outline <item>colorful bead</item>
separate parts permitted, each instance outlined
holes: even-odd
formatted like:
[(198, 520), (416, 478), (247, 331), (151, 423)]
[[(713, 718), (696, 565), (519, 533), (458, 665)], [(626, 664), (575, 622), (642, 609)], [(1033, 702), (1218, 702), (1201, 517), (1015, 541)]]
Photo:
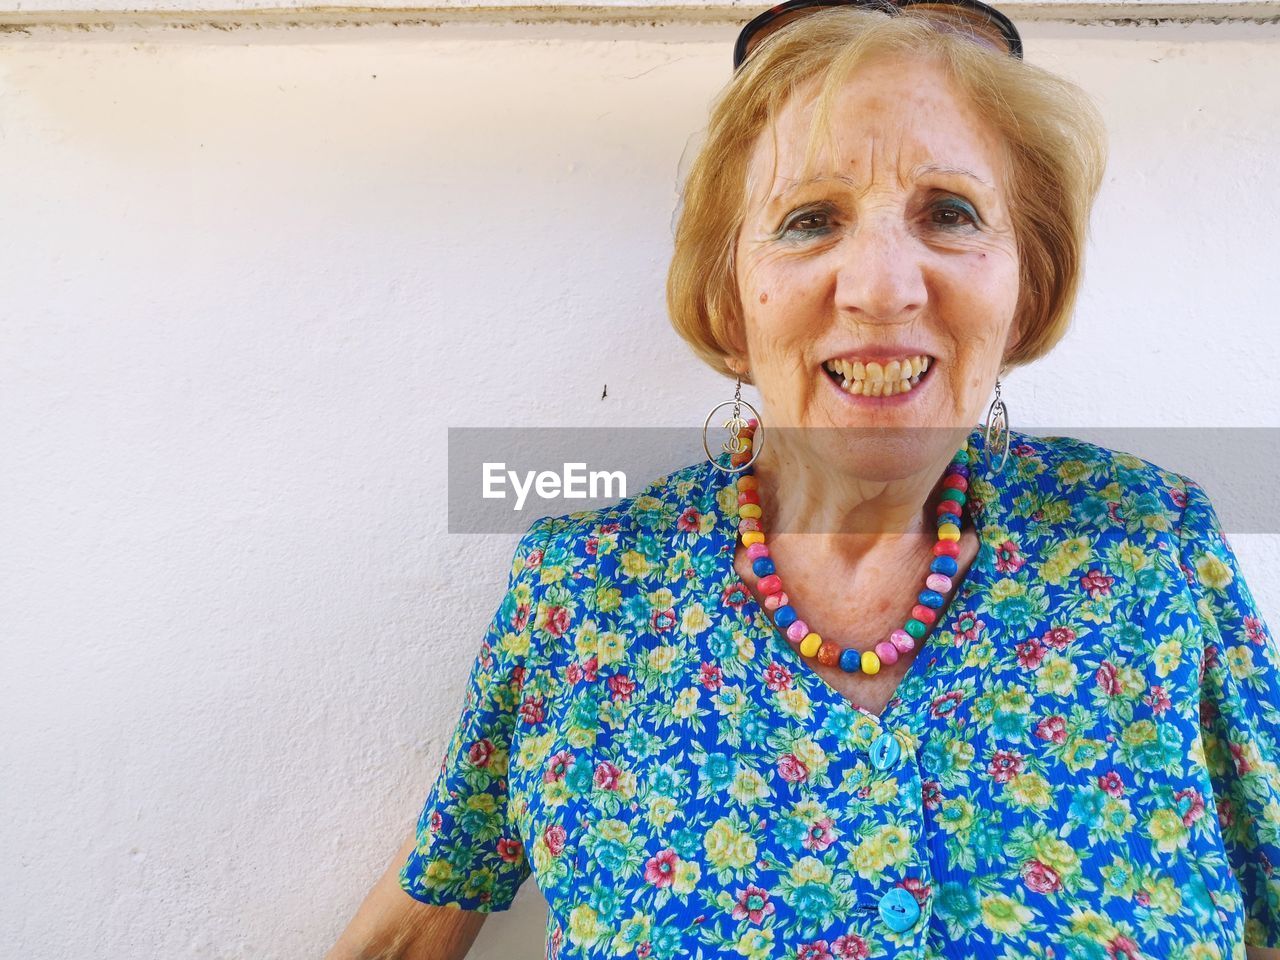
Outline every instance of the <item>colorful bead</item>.
[(961, 516), (963, 508), (961, 504), (957, 502), (948, 500), (939, 504), (936, 509), (936, 516), (940, 518), (946, 516)]
[(952, 457), (952, 463), (962, 465), (970, 463), (970, 458), (966, 447), (966, 449), (957, 450), (957, 453)]
[(958, 541), (960, 538), (960, 531), (958, 526), (952, 523), (948, 523), (938, 527), (937, 534), (939, 540), (946, 541)]
[(937, 614), (935, 610), (927, 606), (920, 604), (916, 604), (911, 611), (912, 617), (928, 626), (932, 626), (937, 621)]
[(968, 478), (956, 474), (952, 474), (945, 477), (943, 483), (943, 487), (964, 491), (968, 491)]
[(834, 642), (829, 640), (822, 640), (816, 654), (816, 659), (822, 664), (826, 666), (833, 666), (837, 664), (840, 656), (841, 650), (840, 646)]
[(817, 633), (810, 632), (804, 637), (799, 646), (799, 650), (802, 655), (809, 657), (813, 657), (821, 647), (822, 639)]
[(760, 578), (757, 585), (762, 593), (767, 594), (775, 594), (781, 591), (782, 585), (781, 579), (775, 574), (771, 574), (764, 577)]
[(739, 521), (738, 527), (739, 531), (743, 533), (755, 531), (762, 531), (761, 523), (760, 519), (754, 518), (744, 518)]
[(757, 491), (752, 490), (748, 490), (740, 493), (738, 497), (738, 505), (754, 504), (759, 505), (760, 501)]
[(890, 642), (886, 640), (878, 643), (875, 647), (875, 652), (882, 664), (891, 665), (897, 662), (899, 658), (899, 652), (895, 646)]
[(957, 542), (951, 541), (939, 540), (933, 547), (934, 556), (946, 556), (954, 558), (959, 554), (959, 547)]
[(862, 659), (861, 666), (863, 672), (869, 675), (873, 675), (879, 672), (880, 666), (880, 660), (875, 652), (870, 650), (862, 652)]
[(966, 495), (964, 491), (955, 489), (948, 488), (943, 490), (942, 497), (943, 501), (953, 501), (959, 503), (963, 503), (966, 499)]
[(927, 626), (923, 622), (916, 618), (911, 618), (904, 626), (905, 631), (917, 640), (923, 638), (927, 631)]
[(762, 544), (765, 540), (765, 536), (763, 532), (757, 531), (752, 531), (741, 535), (742, 542), (749, 547), (756, 544)]
[[(954, 577), (958, 571), (958, 565), (955, 559), (950, 556), (938, 556), (931, 562), (930, 569), (932, 572), (944, 575), (948, 577)], [(749, 550), (747, 555), (751, 556)]]
[(739, 507), (738, 511), (739, 517), (756, 518), (760, 518), (762, 515), (761, 505), (748, 503)]
[(784, 591), (765, 596), (764, 604), (765, 610), (775, 611), (789, 603), (789, 597)]
[(807, 624), (802, 619), (796, 619), (787, 626), (786, 631), (786, 635), (788, 639), (794, 642), (801, 642), (810, 632)]
[(948, 576), (937, 573), (931, 573), (926, 578), (926, 587), (930, 590), (945, 594), (950, 591), (953, 585), (952, 579)]
[(839, 665), (845, 671), (851, 673), (859, 672), (861, 668), (861, 653), (857, 650), (853, 648), (846, 648), (841, 653), (839, 659)]
[(752, 566), (752, 570), (757, 577), (761, 577), (776, 573), (775, 566), (771, 558), (767, 557), (762, 557), (753, 561)]
[(923, 590), (918, 595), (918, 599), (919, 603), (927, 607), (935, 609), (940, 608), (943, 604), (945, 600), (944, 596), (939, 592), (932, 590)]
[(903, 629), (896, 629), (890, 635), (890, 642), (897, 648), (900, 653), (906, 653), (911, 651), (915, 646), (915, 639)]
[(747, 553), (748, 558), (753, 560), (762, 557), (766, 557), (770, 556), (770, 552), (768, 546), (763, 543), (756, 543), (748, 546)]
[(758, 481), (756, 477), (750, 474), (744, 474), (737, 478), (736, 484), (738, 491), (756, 490), (758, 487)]
[(797, 612), (789, 605), (783, 605), (776, 610), (774, 614), (774, 623), (780, 628), (785, 629), (798, 618)]

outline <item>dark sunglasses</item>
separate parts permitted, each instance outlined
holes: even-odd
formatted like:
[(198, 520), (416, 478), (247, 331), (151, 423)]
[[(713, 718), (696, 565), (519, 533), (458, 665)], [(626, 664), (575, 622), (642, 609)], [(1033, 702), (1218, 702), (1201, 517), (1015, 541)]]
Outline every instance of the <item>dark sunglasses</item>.
[(734, 49), (734, 68), (735, 72), (761, 41), (783, 26), (817, 9), (849, 5), (881, 10), (893, 15), (909, 11), (911, 16), (922, 16), (939, 28), (960, 34), (1021, 60), (1023, 54), (1021, 37), (1010, 19), (992, 7), (977, 0), (789, 0), (771, 8), (750, 21), (739, 34)]

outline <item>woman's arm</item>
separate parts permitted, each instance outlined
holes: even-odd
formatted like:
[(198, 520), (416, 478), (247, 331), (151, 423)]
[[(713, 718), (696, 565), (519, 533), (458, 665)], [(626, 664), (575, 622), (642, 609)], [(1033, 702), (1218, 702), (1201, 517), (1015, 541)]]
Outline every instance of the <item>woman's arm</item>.
[(421, 903), (404, 892), (399, 881), (399, 873), (415, 846), (416, 838), (411, 836), (374, 886), (325, 960), (463, 960), (488, 915), (482, 912)]

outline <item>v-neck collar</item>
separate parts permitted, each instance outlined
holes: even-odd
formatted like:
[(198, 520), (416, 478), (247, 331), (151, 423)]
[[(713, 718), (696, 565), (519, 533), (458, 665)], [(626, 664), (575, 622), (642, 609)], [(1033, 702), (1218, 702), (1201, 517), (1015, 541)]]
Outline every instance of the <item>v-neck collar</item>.
[[(929, 633), (882, 712), (878, 715), (853, 703), (818, 674), (779, 632), (747, 584), (742, 584), (747, 601), (733, 611), (743, 627), (766, 646), (775, 659), (787, 666), (793, 674), (804, 673), (810, 678), (811, 696), (824, 709), (853, 709), (881, 726), (895, 719), (911, 700), (926, 688), (925, 682), (944, 649), (936, 641), (944, 626), (970, 606), (976, 596), (989, 587), (989, 579), (995, 571), (995, 546), (987, 532), (999, 525), (1007, 510), (1006, 491), (1011, 463), (1005, 463), (1003, 477), (984, 464), (982, 457), (985, 444), (984, 427), (975, 427), (966, 441), (970, 462), (971, 494), (975, 476), (986, 480), (987, 499), (972, 497), (966, 501), (966, 514), (979, 536), (978, 552), (947, 606), (940, 611), (937, 627)], [(743, 582), (733, 563), (739, 534), (736, 508), (719, 510), (711, 548), (722, 567), (723, 582)], [(712, 491), (711, 503), (720, 489), (735, 484), (738, 474), (722, 472), (708, 461), (704, 462), (705, 481)], [(754, 658), (761, 665), (765, 660), (759, 647)], [(723, 466), (728, 466), (728, 453), (717, 458)], [(1010, 434), (1010, 446), (1014, 446), (1014, 434)]]

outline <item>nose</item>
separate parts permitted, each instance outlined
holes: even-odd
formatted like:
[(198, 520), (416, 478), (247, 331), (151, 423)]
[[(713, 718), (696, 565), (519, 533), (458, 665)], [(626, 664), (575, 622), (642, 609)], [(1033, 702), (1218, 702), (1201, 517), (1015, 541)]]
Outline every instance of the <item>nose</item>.
[(925, 305), (927, 298), (923, 253), (918, 242), (904, 225), (888, 221), (886, 217), (862, 221), (850, 230), (840, 243), (835, 295), (837, 307), (843, 315), (867, 322), (900, 323), (914, 319)]

